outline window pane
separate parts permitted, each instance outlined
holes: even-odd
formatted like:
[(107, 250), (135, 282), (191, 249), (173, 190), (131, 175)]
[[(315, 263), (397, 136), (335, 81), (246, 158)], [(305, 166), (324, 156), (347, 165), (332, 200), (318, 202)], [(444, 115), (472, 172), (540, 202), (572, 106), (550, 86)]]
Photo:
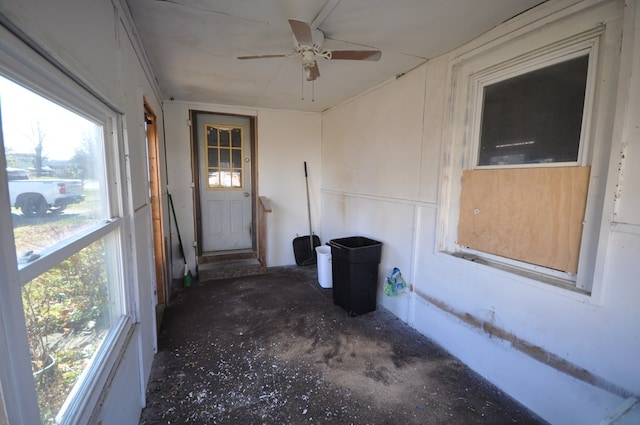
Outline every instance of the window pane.
[(227, 130), (220, 130), (219, 136), (220, 138), (220, 146), (225, 147), (229, 147), (230, 145), (230, 132)]
[(117, 253), (109, 248), (113, 239), (108, 237), (92, 244), (71, 256), (52, 269), (23, 286), (22, 295), (32, 363), (32, 369), (43, 423), (52, 423), (56, 415), (74, 386), (80, 384), (79, 377), (88, 368), (111, 327), (121, 314), (117, 273), (110, 272), (109, 265), (117, 262)]
[(227, 149), (221, 149), (220, 152), (220, 167), (223, 168), (229, 168), (230, 166), (230, 151)]
[(232, 163), (231, 167), (234, 168), (242, 168), (242, 164), (241, 151), (238, 149), (234, 149), (232, 152)]
[(219, 187), (220, 185), (220, 173), (217, 171), (209, 171), (208, 178), (208, 186), (211, 187)]
[(208, 149), (208, 155), (207, 153), (208, 161), (208, 167), (213, 168), (218, 167), (218, 150), (216, 149)]
[(520, 75), (500, 82), (485, 86), (482, 115), (479, 158), (478, 165), (496, 165), (564, 162), (574, 162), (578, 159), (587, 76), (588, 56), (582, 56), (577, 58)]
[(242, 181), (241, 177), (242, 175), (241, 171), (232, 171), (232, 178), (231, 183), (232, 187), (237, 188), (243, 187), (242, 186)]
[(110, 217), (106, 200), (105, 170), (103, 146), (103, 127), (24, 88), (5, 79), (0, 76), (0, 97), (2, 113), (3, 135), (7, 169), (0, 172), (6, 172), (8, 177), (15, 239), (15, 246), (20, 263), (25, 263), (34, 258), (40, 252)]
[(207, 142), (208, 146), (217, 146), (218, 144), (218, 133), (216, 128), (211, 127), (207, 127)]
[(229, 171), (221, 171), (221, 187), (227, 188), (231, 187), (231, 172)]
[(242, 146), (242, 134), (240, 129), (235, 127), (232, 131), (232, 147), (234, 147), (238, 148)]

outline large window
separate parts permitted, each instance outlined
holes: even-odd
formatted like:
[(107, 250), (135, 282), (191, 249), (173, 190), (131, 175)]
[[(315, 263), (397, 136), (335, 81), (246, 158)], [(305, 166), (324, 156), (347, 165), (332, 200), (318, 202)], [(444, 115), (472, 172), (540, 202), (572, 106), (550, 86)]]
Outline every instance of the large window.
[[(611, 125), (609, 111), (615, 102), (616, 50), (612, 47), (620, 43), (615, 31), (598, 24), (576, 34), (558, 22), (543, 30), (544, 36), (535, 32), (527, 33), (519, 43), (507, 41), (492, 49), (480, 48), (461, 57), (453, 66), (452, 112), (449, 130), (451, 144), (441, 219), (440, 248), (442, 252), (524, 277), (528, 283), (535, 281), (568, 289), (580, 296), (591, 294), (598, 266), (595, 262), (601, 219), (606, 167), (610, 146), (607, 130)], [(531, 49), (523, 52), (525, 44)]]
[(7, 276), (17, 276), (22, 307), (31, 368), (32, 386), (35, 390), (40, 419), (45, 424), (73, 422), (82, 409), (108, 364), (115, 343), (123, 335), (130, 320), (124, 281), (121, 202), (117, 189), (120, 179), (117, 173), (116, 115), (103, 105), (87, 96), (57, 88), (55, 96), (44, 90), (48, 86), (23, 79), (15, 72), (0, 69), (1, 171), (0, 184), (5, 185), (9, 196), (0, 210), (4, 223), (12, 222), (13, 249), (3, 240), (3, 254), (14, 252), (13, 270), (5, 270)]
[(581, 167), (584, 135), (583, 128), (590, 56), (588, 50), (579, 50), (537, 58), (510, 72), (490, 73), (478, 79), (477, 126), (476, 159), (472, 167), (463, 173), (458, 236), (458, 245), (463, 249), (482, 255), (495, 255), (499, 261), (508, 260), (523, 268), (533, 268), (574, 282), (577, 273), (590, 170), (588, 166)]

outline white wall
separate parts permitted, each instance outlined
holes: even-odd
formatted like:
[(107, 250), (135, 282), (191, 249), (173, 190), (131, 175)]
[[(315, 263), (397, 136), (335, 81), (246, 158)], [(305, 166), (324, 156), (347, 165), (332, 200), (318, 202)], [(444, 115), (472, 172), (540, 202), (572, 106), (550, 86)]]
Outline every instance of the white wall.
[[(308, 234), (309, 227), (303, 162), (307, 161), (313, 232), (322, 236), (320, 225), (320, 196), (319, 192), (321, 171), (320, 152), (321, 114), (313, 113), (231, 107), (222, 105), (167, 101), (164, 105), (167, 150), (169, 189), (173, 197), (181, 236), (190, 270), (195, 270), (196, 255), (193, 246), (195, 239), (193, 172), (191, 164), (191, 145), (190, 128), (188, 124), (190, 110), (234, 114), (257, 117), (257, 158), (253, 162), (258, 167), (257, 180), (258, 195), (267, 197), (271, 201), (272, 213), (267, 215), (267, 267), (296, 264), (291, 243), (296, 236)], [(177, 235), (172, 221), (172, 267), (174, 279), (181, 277), (184, 269), (179, 255)]]
[(312, 231), (320, 237), (323, 244), (326, 238), (321, 228), (320, 193), (320, 178), (322, 171), (320, 156), (321, 114), (271, 110), (259, 110), (258, 115), (257, 129), (258, 141), (258, 180), (259, 194), (270, 199), (273, 212), (267, 216), (268, 239), (267, 254), (267, 263), (269, 267), (295, 264), (292, 242), (295, 237), (309, 234), (304, 168), (304, 162), (307, 162)]
[[(359, 96), (323, 114), (322, 163), (322, 227), (328, 238), (353, 235), (366, 235), (384, 242), (377, 301), (421, 332), (430, 337), (551, 423), (596, 424), (626, 396), (640, 394), (640, 328), (640, 286), (636, 284), (640, 269), (640, 193), (635, 189), (640, 159), (640, 21), (637, 2), (577, 1), (554, 1), (513, 19), (455, 52), (434, 59), (405, 76)], [(603, 173), (596, 177), (603, 180), (602, 222), (596, 223), (596, 274), (592, 295), (583, 295), (439, 252), (444, 222), (448, 219), (445, 199), (450, 194), (452, 171), (462, 159), (452, 143), (452, 134), (463, 131), (464, 124), (451, 121), (454, 64), (478, 51), (524, 53), (534, 44), (556, 42), (559, 34), (597, 26), (602, 22), (608, 26), (600, 53), (607, 60), (602, 69), (616, 70), (617, 61), (622, 58), (618, 74), (607, 75), (596, 103), (597, 143), (605, 146)], [(382, 293), (383, 280), (396, 265), (414, 286), (413, 292), (393, 299)], [(624, 28), (621, 57), (616, 45), (620, 28)]]
[[(602, 136), (610, 139), (602, 222), (596, 259), (601, 277), (592, 297), (579, 295), (438, 252), (443, 202), (448, 185), (451, 148), (447, 129), (451, 104), (451, 61), (454, 56), (490, 44), (500, 37), (515, 38), (524, 24), (551, 14), (570, 16), (584, 5), (589, 19), (596, 20), (603, 1), (552, 1), (505, 24), (456, 52), (434, 59), (417, 69), (322, 114), (236, 108), (215, 105), (165, 102), (168, 177), (190, 266), (195, 268), (192, 179), (188, 109), (257, 116), (258, 194), (270, 198), (274, 212), (269, 216), (268, 266), (294, 264), (291, 239), (308, 232), (302, 161), (308, 161), (313, 227), (324, 242), (337, 237), (364, 235), (384, 242), (378, 302), (431, 338), (552, 423), (596, 423), (621, 400), (621, 395), (640, 394), (640, 369), (636, 366), (640, 353), (640, 287), (637, 282), (640, 269), (640, 195), (634, 185), (639, 176), (640, 146), (640, 14), (637, 0), (613, 4), (625, 17), (616, 105), (599, 114), (612, 114), (612, 128)], [(142, 122), (142, 95), (146, 96), (157, 113), (162, 109), (153, 78), (143, 70), (144, 62), (117, 2), (69, 0), (62, 5), (58, 2), (0, 0), (0, 10), (10, 21), (125, 116), (130, 184), (131, 239), (139, 253), (150, 246), (151, 237)], [(136, 423), (153, 352), (152, 256), (142, 254), (134, 260), (140, 320), (101, 408), (93, 417), (108, 423)], [(399, 267), (415, 291), (393, 299), (382, 294), (382, 280), (395, 267)], [(505, 331), (506, 339), (492, 337), (473, 321), (485, 322)], [(172, 225), (174, 277), (182, 276), (175, 232)], [(536, 359), (526, 343), (555, 360)], [(515, 42), (506, 44), (516, 52), (524, 47)], [(540, 31), (540, 36), (553, 38), (553, 32)], [(584, 372), (572, 378), (566, 371)]]
[[(127, 177), (124, 197), (127, 210), (124, 216), (128, 223), (125, 227), (131, 234), (124, 237), (133, 247), (134, 257), (128, 262), (130, 273), (126, 278), (133, 280), (135, 312), (138, 323), (123, 350), (126, 359), (116, 363), (116, 368), (110, 372), (115, 380), (98, 396), (103, 402), (93, 410), (83, 413), (83, 418), (91, 417), (104, 423), (137, 423), (144, 400), (144, 392), (149, 375), (155, 347), (154, 272), (151, 219), (148, 190), (147, 158), (143, 111), (143, 97), (159, 113), (161, 105), (158, 88), (131, 30), (130, 19), (119, 2), (107, 0), (86, 1), (44, 2), (35, 0), (13, 1), (1, 0), (0, 12), (20, 32), (40, 49), (64, 67), (75, 78), (115, 110), (122, 114), (125, 140), (121, 166)], [(158, 133), (162, 135), (162, 122)]]

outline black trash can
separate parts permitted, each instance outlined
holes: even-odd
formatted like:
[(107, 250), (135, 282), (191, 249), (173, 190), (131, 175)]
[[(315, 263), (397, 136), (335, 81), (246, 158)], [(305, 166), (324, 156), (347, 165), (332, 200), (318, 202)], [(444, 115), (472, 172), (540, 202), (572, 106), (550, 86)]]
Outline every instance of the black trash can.
[(353, 316), (370, 312), (376, 310), (377, 297), (378, 269), (381, 258), (382, 243), (365, 237), (355, 236), (344, 238), (334, 239), (329, 242), (331, 249), (333, 285), (333, 298), (334, 304), (339, 305)]

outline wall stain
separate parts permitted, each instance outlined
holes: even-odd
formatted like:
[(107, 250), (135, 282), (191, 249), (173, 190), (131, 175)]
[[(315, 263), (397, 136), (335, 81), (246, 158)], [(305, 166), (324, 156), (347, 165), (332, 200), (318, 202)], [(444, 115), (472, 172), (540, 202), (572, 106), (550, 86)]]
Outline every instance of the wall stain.
[(526, 355), (540, 362), (574, 378), (611, 393), (625, 398), (632, 397), (637, 397), (638, 395), (588, 371), (588, 370), (576, 365), (557, 355), (541, 347), (526, 341), (516, 335), (501, 328), (493, 324), (474, 316), (469, 313), (463, 313), (443, 302), (433, 298), (418, 290), (414, 290), (415, 294), (439, 309), (454, 316), (470, 326), (481, 330), (491, 337), (499, 338), (510, 343), (512, 347)]

